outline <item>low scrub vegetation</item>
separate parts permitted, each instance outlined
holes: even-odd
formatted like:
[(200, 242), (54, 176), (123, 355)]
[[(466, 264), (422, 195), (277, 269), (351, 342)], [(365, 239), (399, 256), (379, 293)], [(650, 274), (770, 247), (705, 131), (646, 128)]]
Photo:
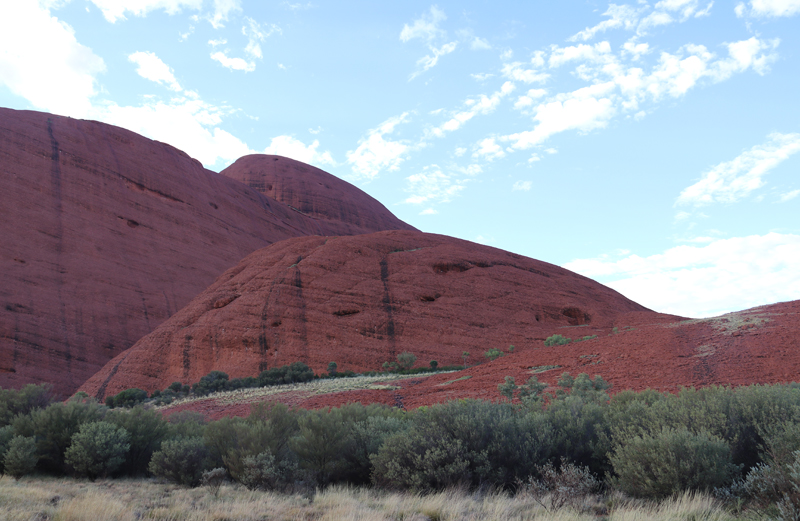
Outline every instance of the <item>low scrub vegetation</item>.
[[(433, 494), (460, 489), (465, 494), (492, 490), (501, 495), (535, 503), (547, 513), (566, 508), (578, 513), (614, 511), (615, 505), (680, 498), (714, 496), (727, 508), (764, 518), (795, 519), (800, 515), (800, 387), (794, 384), (685, 389), (676, 394), (624, 391), (609, 397), (609, 385), (601, 376), (563, 374), (549, 385), (533, 377), (521, 385), (509, 376), (499, 386), (496, 401), (460, 400), (407, 411), (378, 405), (349, 404), (338, 408), (309, 411), (268, 403), (253, 404), (250, 416), (207, 422), (198, 413), (178, 413), (165, 420), (158, 411), (140, 404), (130, 408), (112, 408), (80, 395), (66, 402), (42, 403), (38, 390), (2, 391), (8, 402), (0, 407), (17, 410), (0, 424), (0, 463), (9, 480), (31, 475), (96, 479), (150, 476), (181, 486), (219, 488), (223, 478), (250, 491), (311, 494), (332, 487), (371, 487), (376, 490)], [(210, 388), (228, 380), (215, 376), (202, 383)]]

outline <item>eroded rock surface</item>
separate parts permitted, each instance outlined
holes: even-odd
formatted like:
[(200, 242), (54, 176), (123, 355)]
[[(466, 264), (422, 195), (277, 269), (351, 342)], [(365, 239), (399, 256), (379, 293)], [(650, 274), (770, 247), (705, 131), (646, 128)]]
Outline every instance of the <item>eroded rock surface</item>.
[[(370, 204), (385, 216), (358, 215), (358, 221), (336, 222), (337, 216), (347, 220), (350, 210), (336, 213), (331, 201), (324, 204), (330, 215), (321, 220), (307, 213), (302, 213), (231, 178), (209, 171), (182, 151), (111, 125), (32, 112), (0, 108), (0, 311), (0, 387), (18, 387), (26, 383), (51, 382), (60, 394), (70, 393), (104, 365), (189, 302), (222, 273), (254, 250), (289, 237), (336, 233), (353, 233), (405, 226), (375, 201)], [(371, 200), (365, 193), (338, 180), (337, 193), (344, 207)], [(305, 165), (280, 157), (287, 183), (304, 186)], [(325, 179), (326, 173), (314, 171), (314, 180)]]
[(191, 303), (92, 377), (81, 389), (100, 398), (127, 388), (162, 389), (174, 381), (193, 383), (212, 370), (221, 370), (233, 377), (253, 376), (265, 369), (303, 360), (320, 373), (334, 360), (340, 370), (373, 371), (405, 350), (414, 353), (423, 365), (434, 359), (441, 365), (462, 364), (462, 351), (469, 351), (473, 362), (491, 348), (507, 349), (510, 344), (520, 349), (537, 344), (559, 327), (592, 328), (610, 327), (617, 316), (631, 312), (653, 313), (601, 284), (554, 265), (455, 238), (412, 231), (389, 231), (349, 237), (307, 237), (286, 240), (254, 252), (228, 271)]

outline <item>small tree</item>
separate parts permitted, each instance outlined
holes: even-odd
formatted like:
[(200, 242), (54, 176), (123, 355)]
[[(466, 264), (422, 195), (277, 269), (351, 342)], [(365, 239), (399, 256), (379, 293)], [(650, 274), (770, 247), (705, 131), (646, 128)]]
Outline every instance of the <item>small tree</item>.
[(38, 461), (36, 443), (33, 437), (14, 436), (10, 442), (3, 461), (5, 473), (10, 475), (17, 480), (24, 476), (33, 472)]
[(416, 356), (408, 351), (406, 351), (397, 355), (397, 361), (400, 369), (404, 370), (408, 370), (412, 368), (416, 360)]
[(105, 405), (111, 408), (120, 407), (131, 408), (147, 400), (148, 396), (146, 391), (138, 388), (130, 388), (122, 391), (114, 396), (107, 396), (105, 400)]
[(468, 368), (467, 367), (466, 361), (470, 354), (468, 351), (463, 351), (462, 354), (462, 356), (464, 364), (464, 369)]
[(518, 388), (513, 377), (509, 376), (505, 376), (505, 383), (498, 385), (498, 389), (502, 396), (506, 397), (509, 401), (513, 400), (515, 392)]
[(117, 470), (125, 461), (128, 452), (130, 448), (130, 435), (127, 430), (105, 421), (98, 421), (81, 425), (79, 431), (72, 436), (71, 443), (65, 454), (65, 460), (79, 475), (86, 476), (92, 481), (99, 477), (105, 477)]
[(327, 371), (329, 375), (336, 375), (337, 373), (337, 369), (338, 367), (336, 362), (330, 362), (327, 367)]
[(430, 366), (433, 371), (437, 370), (438, 366), (438, 361), (434, 360), (431, 360), (430, 362)]

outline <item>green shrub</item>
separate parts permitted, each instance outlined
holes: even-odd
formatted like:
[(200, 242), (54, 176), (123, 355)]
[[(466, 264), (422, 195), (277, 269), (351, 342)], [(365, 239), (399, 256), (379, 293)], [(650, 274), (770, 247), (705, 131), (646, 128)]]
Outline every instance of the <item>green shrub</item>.
[(299, 433), (291, 439), (290, 445), (293, 451), (298, 455), (300, 466), (308, 472), (310, 476), (318, 486), (324, 486), (330, 483), (332, 476), (343, 471), (345, 463), (342, 454), (344, 447), (347, 442), (348, 427), (343, 420), (340, 409), (309, 411), (299, 418), (298, 423)]
[(229, 376), (225, 373), (221, 371), (212, 371), (198, 380), (200, 381), (192, 385), (192, 393), (199, 396), (204, 396), (212, 393), (226, 390), (228, 387)]
[(615, 486), (627, 494), (641, 498), (662, 499), (686, 491), (710, 491), (715, 488), (720, 488), (730, 483), (738, 471), (738, 467), (732, 463), (729, 445), (722, 440), (704, 432), (694, 434), (686, 429), (677, 430), (666, 428), (654, 436), (638, 436), (621, 442), (618, 448), (611, 454), (610, 459), (615, 476), (612, 481)]
[(336, 362), (330, 362), (327, 367), (327, 371), (329, 375), (335, 375), (337, 372), (337, 366)]
[(131, 388), (122, 391), (116, 395), (112, 396), (107, 396), (105, 400), (105, 405), (111, 408), (120, 407), (131, 408), (147, 400), (148, 398), (147, 392), (141, 389), (135, 388)]
[(544, 344), (546, 347), (561, 345), (565, 345), (573, 341), (572, 340), (559, 334), (555, 334), (546, 338)]
[(125, 461), (127, 453), (130, 448), (130, 434), (124, 429), (106, 421), (98, 421), (82, 424), (78, 432), (72, 437), (71, 444), (65, 454), (65, 462), (72, 467), (78, 475), (87, 477), (93, 481), (98, 477), (106, 477), (116, 471)]
[(151, 473), (158, 477), (180, 484), (192, 487), (196, 487), (200, 484), (203, 472), (210, 468), (209, 459), (209, 453), (200, 437), (181, 438), (165, 441), (162, 445), (160, 450), (154, 453), (148, 468)]
[(388, 438), (377, 454), (371, 457), (374, 467), (373, 480), (377, 485), (418, 491), (437, 490), (461, 484), (476, 487), (482, 483), (493, 483), (500, 486), (508, 486), (517, 479), (527, 476), (533, 465), (544, 463), (549, 454), (547, 440), (550, 434), (549, 427), (536, 416), (516, 414), (516, 408), (507, 403), (498, 404), (473, 400), (461, 400), (432, 406), (415, 412), (408, 430)]
[(504, 353), (500, 350), (496, 348), (492, 348), (485, 352), (484, 355), (487, 358), (491, 361), (495, 360), (496, 358), (504, 356)]
[(36, 409), (26, 416), (17, 416), (13, 423), (15, 432), (23, 436), (35, 437), (37, 446), (37, 452), (40, 458), (39, 465), (40, 469), (57, 474), (65, 472), (64, 455), (71, 442), (72, 436), (79, 431), (80, 424), (103, 420), (106, 409), (92, 399), (78, 400), (72, 399), (66, 402), (53, 403), (44, 409)]
[(0, 388), (0, 427), (9, 425), (17, 415), (26, 415), (35, 409), (39, 409), (47, 407), (53, 401), (52, 392), (52, 386), (48, 384), (27, 384), (21, 390), (7, 389)]
[(22, 477), (32, 473), (36, 466), (38, 459), (35, 440), (31, 437), (25, 437), (16, 435), (12, 438), (9, 443), (3, 459), (4, 472), (18, 480)]
[(185, 410), (172, 414), (167, 417), (168, 428), (165, 440), (166, 439), (202, 437), (207, 424), (205, 417), (200, 412)]
[(397, 361), (398, 365), (401, 370), (410, 370), (413, 366), (416, 361), (416, 356), (410, 352), (405, 351), (397, 355)]
[(431, 360), (429, 364), (432, 370), (435, 371), (437, 370), (438, 366), (438, 361), (434, 360)]
[(167, 436), (169, 432), (169, 425), (158, 411), (144, 409), (142, 406), (137, 406), (132, 409), (110, 411), (106, 416), (105, 420), (127, 431), (130, 435), (130, 448), (127, 453), (125, 461), (119, 470), (123, 473), (129, 475), (140, 475), (145, 474), (153, 453), (160, 448), (162, 442)]
[(310, 381), (314, 379), (314, 372), (304, 362), (295, 362), (287, 366), (283, 366), (266, 370), (261, 373), (258, 378), (258, 385), (263, 387), (268, 386), (296, 383), (300, 383)]
[(5, 474), (4, 465), (4, 458), (5, 454), (9, 447), (9, 444), (15, 435), (13, 427), (9, 425), (0, 428), (0, 475)]

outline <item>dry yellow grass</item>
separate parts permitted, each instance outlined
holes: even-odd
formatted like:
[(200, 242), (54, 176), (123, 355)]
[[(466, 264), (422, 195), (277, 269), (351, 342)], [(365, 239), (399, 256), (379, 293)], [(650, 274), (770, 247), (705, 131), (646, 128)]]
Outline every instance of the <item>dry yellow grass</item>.
[(549, 512), (530, 498), (509, 496), (503, 493), (472, 494), (458, 490), (426, 495), (393, 493), (364, 488), (334, 487), (318, 492), (313, 498), (249, 491), (241, 486), (226, 484), (215, 497), (205, 488), (189, 489), (172, 485), (160, 484), (152, 480), (109, 480), (92, 483), (68, 479), (34, 478), (18, 481), (5, 477), (0, 480), (0, 518), (4, 521), (131, 521), (146, 520), (169, 521), (270, 521), (287, 520), (320, 521), (440, 521), (501, 520), (584, 521), (602, 519), (613, 521), (651, 521), (701, 519), (709, 521), (723, 521), (736, 519), (726, 513), (711, 499), (705, 496), (689, 494), (657, 505), (640, 502), (621, 502), (619, 507), (605, 517), (569, 509)]

